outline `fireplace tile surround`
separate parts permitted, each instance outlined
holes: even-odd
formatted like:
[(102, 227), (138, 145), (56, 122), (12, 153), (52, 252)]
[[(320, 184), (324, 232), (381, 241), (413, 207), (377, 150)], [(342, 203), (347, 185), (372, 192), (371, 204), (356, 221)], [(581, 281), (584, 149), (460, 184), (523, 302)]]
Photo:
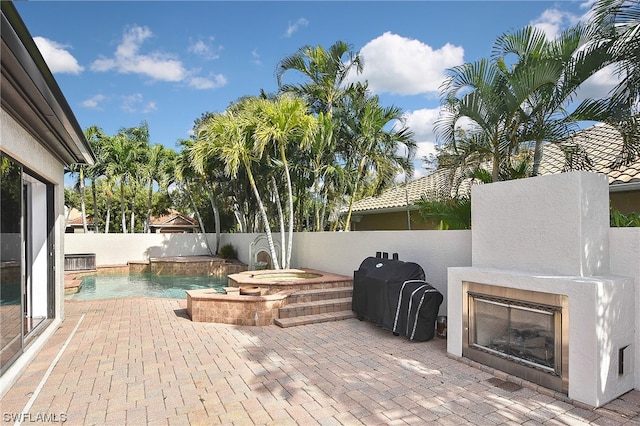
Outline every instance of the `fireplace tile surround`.
[(634, 388), (633, 362), (621, 362), (634, 359), (635, 290), (633, 278), (610, 274), (609, 266), (608, 184), (605, 176), (586, 172), (573, 172), (556, 175), (474, 186), (472, 190), (472, 266), (448, 268), (448, 353), (463, 358), (463, 346), (468, 344), (469, 330), (464, 308), (468, 296), (464, 293), (465, 282), (566, 296), (568, 300), (568, 344), (566, 384), (565, 391), (570, 399), (598, 407)]

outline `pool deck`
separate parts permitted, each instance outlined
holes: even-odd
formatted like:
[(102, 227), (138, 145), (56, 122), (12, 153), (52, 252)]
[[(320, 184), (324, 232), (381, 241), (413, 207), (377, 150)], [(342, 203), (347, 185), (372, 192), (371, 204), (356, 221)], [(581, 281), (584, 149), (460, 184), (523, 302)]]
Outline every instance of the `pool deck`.
[(209, 425), (213, 424), (310, 425), (410, 424), (475, 425), (519, 424), (534, 425), (640, 425), (640, 391), (632, 391), (598, 409), (575, 404), (548, 391), (514, 384), (486, 371), (447, 356), (445, 339), (416, 343), (356, 319), (287, 328), (273, 326), (255, 327), (191, 322), (186, 315), (186, 300), (148, 298), (95, 301), (69, 301), (65, 303), (66, 320), (1, 401), (4, 422), (14, 423), (11, 413), (24, 413), (23, 424), (30, 424), (40, 415), (71, 425)]

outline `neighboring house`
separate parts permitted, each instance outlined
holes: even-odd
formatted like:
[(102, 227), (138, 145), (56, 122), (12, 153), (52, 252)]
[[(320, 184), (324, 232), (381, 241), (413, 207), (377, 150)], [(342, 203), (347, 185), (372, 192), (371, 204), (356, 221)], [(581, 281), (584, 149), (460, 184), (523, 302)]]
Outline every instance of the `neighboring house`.
[[(195, 233), (200, 232), (198, 221), (174, 210), (170, 210), (167, 214), (157, 217), (152, 216), (150, 222), (150, 233)], [(67, 214), (65, 233), (84, 233), (84, 229), (81, 212), (73, 207)], [(89, 232), (95, 232), (93, 218), (87, 216), (87, 227)]]
[(199, 225), (198, 221), (174, 210), (170, 210), (168, 214), (158, 217), (151, 217), (150, 226), (151, 233), (196, 233), (200, 231)]
[[(74, 208), (70, 209), (67, 212), (67, 207), (65, 205), (66, 216), (66, 220), (65, 233), (84, 233), (84, 227), (82, 217), (82, 213), (78, 209)], [(88, 232), (94, 232), (95, 230), (94, 226), (93, 219), (89, 217), (86, 218)]]
[[(565, 144), (579, 147), (586, 155), (591, 164), (591, 168), (587, 165), (587, 170), (608, 175), (609, 181), (610, 205), (624, 213), (640, 212), (640, 158), (630, 165), (613, 168), (609, 167), (616, 161), (618, 155), (621, 151), (623, 143), (620, 133), (614, 128), (605, 124), (599, 124), (577, 132), (573, 137), (566, 140)], [(544, 175), (559, 173), (563, 171), (567, 160), (565, 155), (558, 146), (552, 144), (545, 146), (539, 174)], [(584, 156), (577, 153), (576, 158), (569, 160), (578, 166)]]
[(64, 203), (64, 169), (72, 163), (93, 164), (95, 159), (82, 130), (25, 25), (11, 1), (1, 1), (1, 50), (0, 171), (0, 398), (59, 326), (64, 316), (64, 232), (65, 226)]
[(378, 196), (365, 198), (354, 203), (352, 217), (351, 230), (381, 230), (434, 229), (435, 223), (421, 221), (416, 204), (425, 194), (432, 195), (446, 193), (450, 187), (450, 172), (446, 170), (437, 170), (432, 173), (407, 183), (388, 189)]
[[(544, 147), (540, 170), (540, 175), (560, 173), (567, 170), (565, 165), (569, 162), (576, 168), (581, 163), (586, 170), (605, 174), (609, 177), (611, 206), (625, 213), (640, 212), (640, 159), (628, 166), (622, 166), (614, 169), (610, 168), (622, 146), (622, 136), (612, 127), (605, 124), (598, 124), (578, 132), (563, 142), (566, 145), (576, 147), (574, 155), (567, 158), (557, 145), (549, 144)], [(433, 222), (425, 222), (420, 218), (416, 204), (423, 195), (431, 196), (452, 191), (449, 182), (450, 171), (439, 170), (406, 184), (399, 185), (384, 192), (376, 197), (367, 197), (353, 204), (351, 230), (385, 230), (434, 229), (437, 224)], [(585, 158), (589, 158), (590, 166), (585, 162)]]

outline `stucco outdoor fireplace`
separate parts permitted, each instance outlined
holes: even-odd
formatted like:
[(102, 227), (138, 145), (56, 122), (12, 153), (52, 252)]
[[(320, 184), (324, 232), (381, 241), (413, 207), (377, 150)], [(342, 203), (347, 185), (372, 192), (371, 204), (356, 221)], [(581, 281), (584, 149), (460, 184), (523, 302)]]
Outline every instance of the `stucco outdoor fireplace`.
[(609, 226), (608, 185), (606, 176), (584, 172), (571, 172), (557, 175), (475, 186), (472, 191), (472, 267), (448, 269), (448, 353), (470, 359), (567, 395), (571, 399), (598, 407), (633, 389), (634, 293), (632, 278), (612, 275), (609, 271)]

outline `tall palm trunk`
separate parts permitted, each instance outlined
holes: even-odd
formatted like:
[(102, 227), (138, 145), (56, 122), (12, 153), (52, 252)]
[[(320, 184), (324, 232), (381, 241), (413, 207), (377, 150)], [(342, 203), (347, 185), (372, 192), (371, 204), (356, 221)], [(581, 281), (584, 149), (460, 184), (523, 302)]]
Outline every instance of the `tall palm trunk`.
[(274, 244), (270, 226), (267, 215), (258, 190), (255, 181), (253, 174), (251, 170), (249, 162), (245, 162), (245, 166), (249, 180), (249, 182), (259, 207), (260, 216), (262, 219), (270, 251), (272, 258), (272, 262), (274, 269), (281, 269), (280, 266)]
[(543, 152), (542, 145), (542, 140), (536, 140), (535, 143), (534, 154), (534, 158), (532, 170), (532, 176), (538, 176), (540, 164), (542, 159)]
[(216, 238), (215, 250), (214, 254), (218, 254), (220, 242), (221, 235), (220, 216), (218, 207), (215, 201), (214, 190), (210, 182), (207, 182), (208, 196), (214, 217), (214, 223)]
[(213, 253), (209, 244), (204, 226), (204, 222), (203, 222), (198, 208), (193, 198), (191, 191), (190, 191), (187, 183), (183, 183), (183, 187), (191, 205), (193, 208), (199, 223), (200, 230), (203, 236), (208, 251), (211, 256), (213, 256)]
[(81, 210), (83, 227), (84, 233), (88, 233), (87, 219), (86, 217), (85, 194), (84, 171), (83, 167), (80, 165), (79, 174), (79, 184), (81, 203)]
[(105, 229), (105, 234), (109, 233), (110, 224), (111, 206), (111, 196), (108, 196), (106, 202), (106, 210)]
[(94, 227), (94, 231), (95, 233), (99, 233), (98, 209), (97, 202), (97, 195), (96, 182), (95, 178), (91, 178), (91, 186), (93, 202), (94, 214), (93, 213)]
[(350, 231), (350, 222), (352, 214), (353, 205), (354, 203), (355, 197), (359, 188), (360, 177), (364, 168), (365, 163), (366, 159), (366, 156), (363, 156), (360, 161), (358, 166), (357, 173), (354, 184), (352, 193), (349, 200), (349, 205), (346, 219), (345, 220), (345, 230), (346, 232)]
[[(286, 262), (284, 258), (283, 260), (284, 268), (289, 268), (292, 251), (293, 230), (294, 220), (293, 198), (292, 185), (285, 150), (285, 145), (280, 143), (280, 150), (281, 158), (284, 167), (287, 186), (288, 196), (288, 230), (287, 251)], [(282, 243), (284, 244), (284, 240)]]
[(283, 264), (283, 268), (287, 269), (288, 267), (285, 263), (286, 256), (285, 249), (286, 249), (285, 244), (286, 239), (284, 217), (282, 207), (280, 200), (279, 192), (277, 187), (277, 183), (272, 175), (271, 177), (271, 181), (276, 205), (278, 213), (279, 220), (281, 233), (281, 257)]
[(120, 184), (120, 201), (121, 211), (122, 229), (122, 233), (127, 233), (126, 218), (125, 209), (124, 188), (124, 183), (123, 179), (121, 179)]
[(130, 212), (130, 227), (131, 233), (135, 233), (135, 195), (136, 189), (134, 184), (132, 191), (131, 203)]
[(147, 206), (147, 212), (146, 219), (143, 232), (146, 233), (150, 233), (150, 223), (152, 207), (153, 187), (153, 181), (151, 178), (149, 181), (149, 194)]

